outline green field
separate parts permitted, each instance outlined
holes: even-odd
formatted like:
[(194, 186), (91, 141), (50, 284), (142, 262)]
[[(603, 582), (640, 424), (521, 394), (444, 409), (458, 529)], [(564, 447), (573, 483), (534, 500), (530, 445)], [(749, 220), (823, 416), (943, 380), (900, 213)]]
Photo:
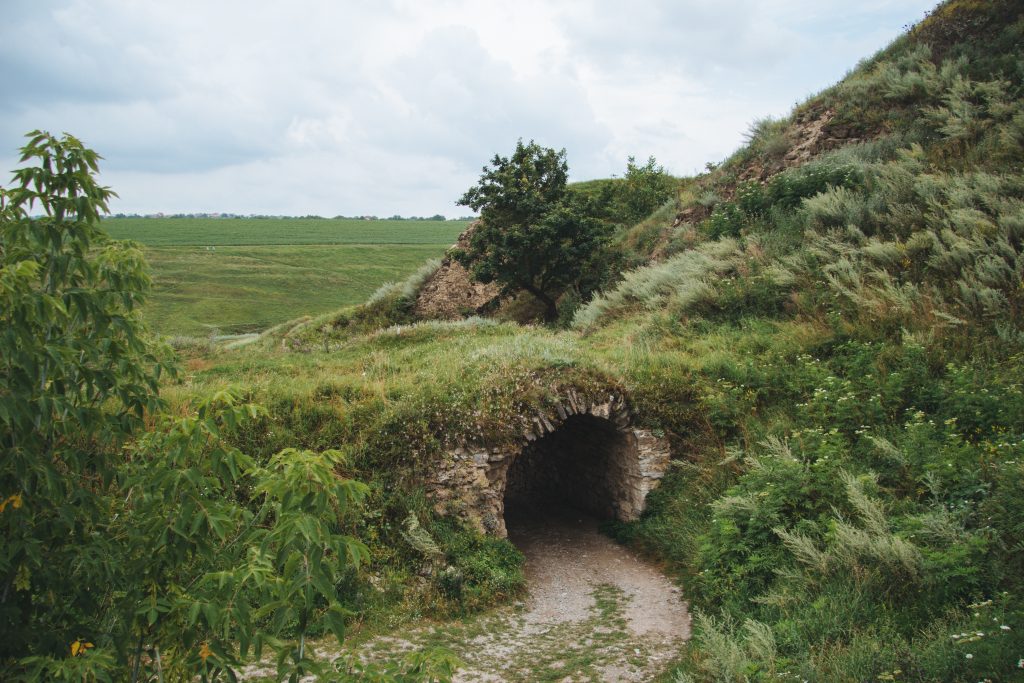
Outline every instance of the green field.
[(293, 245), (330, 244), (442, 244), (449, 247), (466, 225), (466, 221), (386, 220), (280, 218), (257, 219), (249, 218), (111, 218), (104, 221), (104, 227), (111, 236), (117, 239), (133, 239), (148, 246), (225, 245)]
[(459, 221), (383, 221), (295, 219), (163, 219), (128, 218), (106, 220), (103, 225), (113, 238), (139, 240), (144, 246), (154, 280), (154, 288), (145, 315), (156, 332), (169, 335), (206, 335), (258, 331), (302, 315), (314, 315), (362, 301), (384, 282), (402, 279), (428, 259), (441, 256), (467, 224)]

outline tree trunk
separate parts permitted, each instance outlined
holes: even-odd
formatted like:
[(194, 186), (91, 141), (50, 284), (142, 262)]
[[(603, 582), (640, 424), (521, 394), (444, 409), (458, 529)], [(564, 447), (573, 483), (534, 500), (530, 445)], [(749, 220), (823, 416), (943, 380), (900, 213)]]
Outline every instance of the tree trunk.
[(546, 310), (545, 311), (545, 323), (551, 323), (556, 321), (558, 316), (557, 306), (553, 300), (545, 301)]
[(526, 284), (522, 287), (539, 301), (544, 304), (545, 308), (544, 321), (547, 323), (554, 322), (557, 318), (557, 305), (555, 300), (540, 289), (530, 284)]

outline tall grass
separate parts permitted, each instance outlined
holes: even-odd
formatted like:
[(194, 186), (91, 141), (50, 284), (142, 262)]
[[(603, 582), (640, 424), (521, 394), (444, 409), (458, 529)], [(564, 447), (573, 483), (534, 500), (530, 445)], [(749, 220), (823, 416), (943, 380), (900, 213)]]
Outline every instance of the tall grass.
[(1013, 503), (1024, 450), (1021, 359), (1024, 354), (1024, 175), (1019, 164), (1024, 138), (1024, 61), (1012, 47), (1024, 32), (1019, 4), (957, 1), (941, 7), (926, 34), (945, 36), (941, 49), (906, 36), (804, 108), (808, 112), (835, 111), (832, 123), (869, 142), (825, 153), (803, 168), (783, 170), (764, 183), (737, 181), (786, 131), (784, 123), (758, 126), (744, 149), (693, 187), (690, 198), (706, 197), (712, 213), (697, 229), (698, 239), (665, 261), (634, 270), (578, 312), (573, 325), (599, 344), (616, 338), (645, 343), (638, 365), (676, 356), (699, 397), (695, 412), (712, 428), (712, 438), (694, 439), (695, 424), (677, 424), (684, 463), (655, 498), (651, 517), (621, 534), (673, 562), (699, 608), (694, 643), (677, 671), (677, 680), (1018, 680), (1024, 600), (1020, 559), (1021, 507)]

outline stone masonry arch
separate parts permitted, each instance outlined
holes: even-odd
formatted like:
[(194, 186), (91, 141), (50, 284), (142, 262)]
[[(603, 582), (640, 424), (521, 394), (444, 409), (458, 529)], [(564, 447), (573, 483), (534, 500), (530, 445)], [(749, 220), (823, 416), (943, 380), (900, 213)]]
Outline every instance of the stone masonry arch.
[(485, 533), (506, 537), (505, 516), (506, 501), (526, 501), (557, 498), (600, 517), (631, 521), (637, 519), (644, 509), (647, 494), (657, 486), (668, 466), (670, 454), (667, 440), (636, 426), (622, 396), (613, 395), (594, 403), (571, 390), (553, 408), (532, 418), (532, 428), (525, 433), (521, 441), (502, 446), (464, 445), (449, 451), (434, 471), (428, 490), (441, 514), (458, 514)]

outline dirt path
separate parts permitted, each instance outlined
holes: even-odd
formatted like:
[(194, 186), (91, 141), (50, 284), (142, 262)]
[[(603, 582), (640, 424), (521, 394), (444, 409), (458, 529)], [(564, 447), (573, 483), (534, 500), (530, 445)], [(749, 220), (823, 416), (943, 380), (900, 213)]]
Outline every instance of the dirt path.
[(525, 553), (529, 594), (525, 602), (462, 622), (420, 629), (372, 641), (367, 646), (382, 651), (440, 644), (452, 650), (466, 663), (454, 679), (461, 683), (535, 681), (651, 681), (665, 669), (689, 635), (689, 615), (677, 587), (655, 569), (598, 532), (596, 521), (572, 510), (544, 511), (543, 516), (508, 516), (510, 539)]
[(595, 588), (605, 585), (622, 592), (625, 603), (623, 609), (629, 632), (637, 636), (653, 635), (686, 639), (689, 634), (689, 620), (686, 605), (680, 598), (679, 589), (658, 571), (597, 531), (597, 521), (573, 510), (563, 509), (556, 512), (548, 510), (543, 516), (513, 515), (510, 519), (510, 540), (527, 556), (526, 573), (529, 589), (525, 619), (532, 623), (579, 621), (587, 618), (596, 605)]

